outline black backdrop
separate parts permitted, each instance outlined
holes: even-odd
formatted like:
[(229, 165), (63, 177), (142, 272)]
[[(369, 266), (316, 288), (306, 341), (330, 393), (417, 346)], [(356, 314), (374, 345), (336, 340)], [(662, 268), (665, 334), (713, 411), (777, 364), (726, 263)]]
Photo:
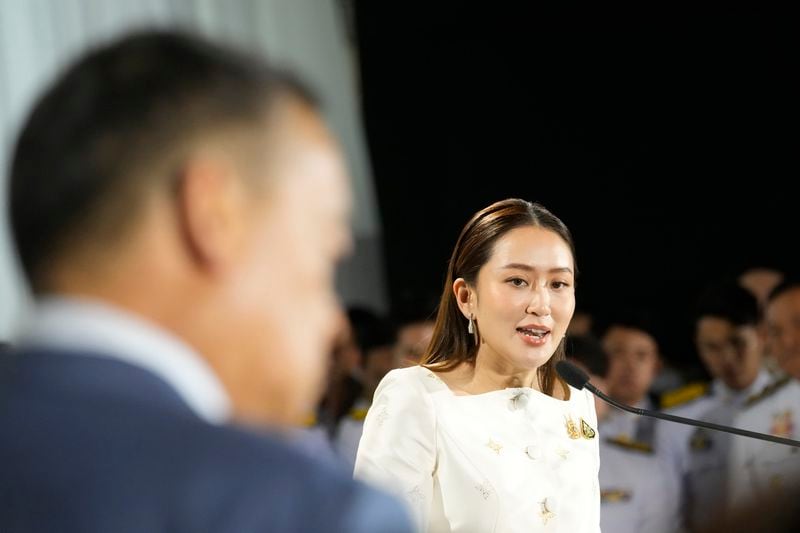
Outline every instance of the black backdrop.
[(568, 223), (576, 240), (579, 267), (578, 302), (600, 320), (627, 307), (647, 307), (661, 321), (663, 350), (678, 364), (694, 358), (691, 342), (692, 303), (703, 284), (758, 263), (794, 272), (798, 269), (798, 201), (793, 191), (797, 180), (798, 83), (794, 82), (796, 33), (791, 31), (788, 14), (735, 10), (699, 12), (616, 11), (546, 13), (484, 4), (482, 8), (469, 8), (366, 0), (355, 5), (365, 121), (384, 231), (384, 244), (390, 295), (395, 304), (411, 293), (439, 293), (449, 252), (461, 227), (475, 210), (510, 195), (541, 202)]

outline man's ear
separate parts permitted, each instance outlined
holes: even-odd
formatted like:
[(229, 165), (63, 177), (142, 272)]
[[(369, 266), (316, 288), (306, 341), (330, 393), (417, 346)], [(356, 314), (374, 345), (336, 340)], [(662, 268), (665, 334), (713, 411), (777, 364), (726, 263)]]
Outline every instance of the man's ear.
[(473, 309), (472, 311), (473, 297), (472, 290), (463, 278), (459, 278), (454, 281), (452, 288), (458, 305), (463, 315), (467, 318), (474, 316)]
[(242, 236), (243, 222), (242, 184), (231, 163), (221, 158), (208, 158), (199, 157), (188, 160), (181, 172), (176, 201), (177, 218), (183, 242), (189, 256), (197, 268), (213, 272), (217, 272), (229, 264), (237, 250)]

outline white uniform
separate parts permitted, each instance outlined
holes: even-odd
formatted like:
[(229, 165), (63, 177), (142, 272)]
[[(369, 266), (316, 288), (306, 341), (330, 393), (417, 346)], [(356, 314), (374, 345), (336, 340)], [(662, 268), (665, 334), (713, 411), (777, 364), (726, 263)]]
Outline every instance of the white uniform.
[[(729, 479), (729, 488), (730, 500), (733, 505), (757, 504), (761, 501), (769, 501), (776, 495), (791, 487), (796, 489), (800, 479), (800, 449), (793, 447), (737, 436), (732, 440), (732, 448)], [(798, 426), (800, 411), (800, 382), (786, 377), (766, 388), (761, 394), (751, 398), (735, 420), (735, 425), (756, 431), (797, 440), (800, 435)]]
[[(601, 441), (600, 446), (601, 467), (600, 472), (600, 486), (602, 499), (601, 516), (602, 530), (609, 532), (632, 533), (648, 531), (659, 532), (675, 532), (678, 524), (676, 519), (678, 498), (676, 479), (656, 453), (655, 445), (656, 419), (637, 415), (613, 408), (600, 424)], [(648, 398), (634, 405), (638, 408), (653, 409), (652, 403)]]
[[(648, 445), (652, 447), (654, 442), (656, 419), (641, 416), (614, 408), (610, 408), (608, 415), (602, 420), (601, 430), (604, 438), (621, 438), (626, 440)], [(648, 397), (643, 400), (636, 403), (633, 407), (652, 410), (654, 407)]]
[(525, 532), (599, 533), (600, 501), (598, 479), (598, 440), (593, 398), (589, 392), (572, 389), (569, 401), (561, 401), (530, 388), (512, 388), (473, 395), (457, 395), (431, 371), (418, 366), (392, 371), (384, 378), (376, 392), (372, 408), (368, 412), (355, 469), (356, 476), (388, 488), (406, 500), (422, 532), (506, 533)]
[(338, 457), (342, 461), (346, 468), (352, 471), (354, 467), (359, 444), (363, 431), (364, 421), (371, 403), (364, 398), (360, 398), (354, 405), (350, 412), (340, 421), (335, 435), (334, 444), (334, 448)]
[[(730, 434), (674, 423), (661, 421), (656, 428), (656, 445), (658, 452), (676, 475), (679, 486), (682, 525), (692, 532), (709, 526), (714, 519), (725, 514), (727, 510), (728, 465), (732, 438)], [(720, 379), (712, 382), (709, 393), (685, 404), (666, 411), (670, 414), (730, 426), (748, 398), (762, 391), (773, 379), (767, 371), (762, 370), (749, 388), (741, 391), (729, 389)], [(750, 426), (743, 429), (755, 429)]]
[(670, 475), (664, 465), (649, 446), (619, 438), (603, 438), (600, 443), (601, 530), (605, 532), (614, 533), (670, 533), (676, 530), (677, 499), (675, 491), (670, 489)]

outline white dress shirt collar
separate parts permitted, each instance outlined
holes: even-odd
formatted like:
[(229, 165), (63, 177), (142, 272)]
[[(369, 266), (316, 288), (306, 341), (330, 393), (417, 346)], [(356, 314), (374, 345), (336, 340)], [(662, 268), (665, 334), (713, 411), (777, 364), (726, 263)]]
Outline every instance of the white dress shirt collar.
[(32, 319), (24, 331), (20, 341), (20, 345), (82, 352), (86, 352), (119, 360), (150, 371), (170, 385), (196, 414), (211, 423), (217, 424), (224, 423), (230, 416), (230, 400), (222, 384), (207, 363), (195, 351), (179, 338), (143, 318), (111, 305), (95, 300), (60, 297), (47, 297), (36, 303)]
[(752, 395), (761, 391), (764, 387), (768, 385), (772, 379), (768, 371), (762, 368), (752, 384), (743, 390), (735, 390), (731, 389), (719, 378), (713, 380), (712, 385), (712, 391), (714, 396), (720, 398), (725, 403), (737, 407), (742, 406), (747, 399)]

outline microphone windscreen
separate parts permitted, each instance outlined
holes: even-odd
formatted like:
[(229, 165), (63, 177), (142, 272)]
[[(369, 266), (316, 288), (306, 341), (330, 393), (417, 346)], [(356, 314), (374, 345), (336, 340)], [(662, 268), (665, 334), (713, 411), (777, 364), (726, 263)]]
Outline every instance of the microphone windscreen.
[(581, 391), (589, 380), (588, 374), (573, 364), (563, 360), (556, 363), (556, 371), (569, 385)]

